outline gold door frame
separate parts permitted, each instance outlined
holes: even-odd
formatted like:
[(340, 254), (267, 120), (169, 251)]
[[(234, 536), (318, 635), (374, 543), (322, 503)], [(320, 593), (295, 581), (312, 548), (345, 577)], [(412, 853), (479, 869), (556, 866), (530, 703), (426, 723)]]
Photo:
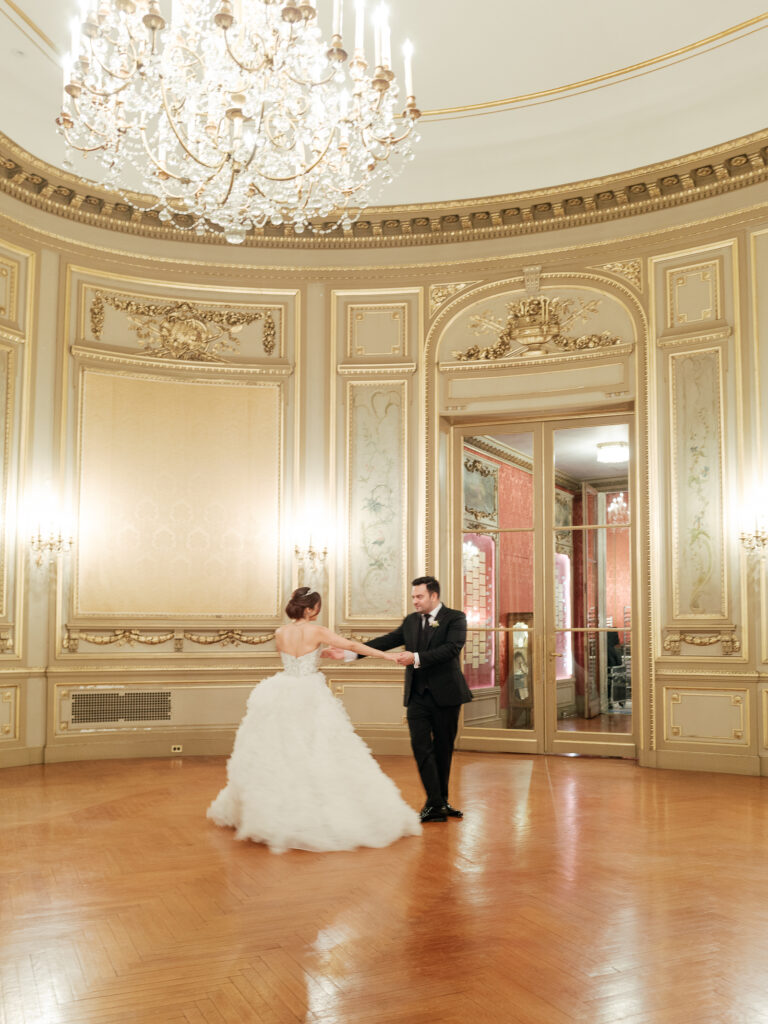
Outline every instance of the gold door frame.
[[(450, 497), (446, 519), (452, 600), (453, 607), (462, 607), (462, 545), (463, 523), (462, 462), (465, 437), (502, 430), (507, 433), (532, 432), (534, 445), (534, 520), (533, 524), (534, 602), (533, 671), (534, 723), (531, 729), (466, 726), (462, 714), (456, 745), (458, 749), (493, 752), (577, 754), (636, 757), (642, 728), (643, 695), (645, 691), (644, 657), (633, 662), (633, 708), (631, 733), (583, 733), (558, 729), (554, 693), (554, 659), (548, 656), (554, 648), (554, 604), (552, 599), (554, 572), (554, 491), (553, 436), (556, 429), (594, 425), (608, 421), (627, 423), (630, 441), (629, 483), (633, 508), (638, 509), (638, 460), (635, 449), (635, 418), (631, 409), (624, 405), (607, 410), (525, 417), (475, 419), (441, 423), (448, 437), (447, 492)], [(641, 597), (640, 547), (637, 543), (639, 515), (633, 512), (630, 539), (632, 559), (632, 649), (637, 650), (642, 632), (639, 628)]]

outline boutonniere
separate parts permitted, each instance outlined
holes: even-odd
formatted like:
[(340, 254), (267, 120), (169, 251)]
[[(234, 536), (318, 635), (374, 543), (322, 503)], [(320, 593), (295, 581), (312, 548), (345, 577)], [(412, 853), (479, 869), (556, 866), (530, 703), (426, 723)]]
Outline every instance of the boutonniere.
[(434, 620), (430, 622), (430, 627), (432, 628), (436, 628), (439, 626), (439, 622), (436, 620)]

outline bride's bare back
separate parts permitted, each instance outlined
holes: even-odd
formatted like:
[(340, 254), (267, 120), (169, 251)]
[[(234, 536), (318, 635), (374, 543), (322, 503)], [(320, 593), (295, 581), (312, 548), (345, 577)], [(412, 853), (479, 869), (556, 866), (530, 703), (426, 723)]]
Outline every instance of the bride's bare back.
[(287, 625), (277, 629), (275, 635), (277, 651), (297, 658), (305, 656), (323, 644), (352, 651), (358, 654), (394, 661), (397, 655), (380, 651), (341, 636), (307, 618), (293, 620)]
[(296, 657), (301, 657), (315, 650), (323, 643), (331, 643), (331, 641), (324, 638), (321, 633), (330, 634), (329, 630), (315, 623), (304, 620), (294, 620), (288, 625), (278, 628), (275, 634), (276, 646), (278, 651)]

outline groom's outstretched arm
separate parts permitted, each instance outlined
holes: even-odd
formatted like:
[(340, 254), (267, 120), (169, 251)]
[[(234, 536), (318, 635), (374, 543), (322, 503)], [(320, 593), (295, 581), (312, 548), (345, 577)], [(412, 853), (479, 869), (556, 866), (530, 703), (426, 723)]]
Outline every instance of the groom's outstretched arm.
[[(366, 645), (380, 651), (386, 651), (404, 645), (402, 625), (397, 629), (380, 637), (366, 641)], [(352, 654), (340, 648), (328, 647), (321, 652), (321, 657), (337, 660), (355, 660), (359, 657), (367, 656), (363, 654)]]
[(402, 623), (398, 628), (388, 633), (376, 638), (366, 641), (367, 646), (374, 648), (381, 651), (386, 651), (405, 645)]

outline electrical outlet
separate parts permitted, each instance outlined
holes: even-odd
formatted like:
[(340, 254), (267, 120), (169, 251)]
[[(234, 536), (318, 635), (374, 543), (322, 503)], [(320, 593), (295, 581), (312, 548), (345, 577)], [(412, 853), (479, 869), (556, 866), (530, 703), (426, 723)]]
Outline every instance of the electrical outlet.
[(182, 745), (178, 744), (176, 744), (171, 746), (171, 753), (182, 753), (183, 749)]

